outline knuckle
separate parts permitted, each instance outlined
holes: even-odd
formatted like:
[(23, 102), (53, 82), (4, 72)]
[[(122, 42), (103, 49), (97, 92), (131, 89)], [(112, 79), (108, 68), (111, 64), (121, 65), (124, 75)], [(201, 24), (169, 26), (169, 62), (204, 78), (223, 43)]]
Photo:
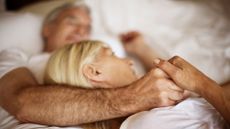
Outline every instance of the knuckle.
[(161, 69), (157, 68), (156, 68), (154, 72), (154, 75), (158, 77), (164, 77), (166, 75)]
[(162, 59), (161, 64), (163, 67), (166, 66), (167, 66), (167, 61), (163, 60)]
[(159, 96), (162, 100), (163, 99), (167, 98), (167, 93), (165, 91), (161, 91), (159, 94)]
[(183, 99), (183, 94), (178, 92), (175, 93), (175, 98), (177, 98), (179, 100)]
[(158, 69), (160, 68), (154, 68), (150, 70), (151, 75), (156, 76), (158, 72)]
[(161, 87), (164, 81), (163, 79), (159, 78), (155, 81), (155, 85), (159, 88)]
[(176, 104), (176, 101), (174, 101), (167, 99), (162, 99), (161, 102), (161, 106), (171, 106)]

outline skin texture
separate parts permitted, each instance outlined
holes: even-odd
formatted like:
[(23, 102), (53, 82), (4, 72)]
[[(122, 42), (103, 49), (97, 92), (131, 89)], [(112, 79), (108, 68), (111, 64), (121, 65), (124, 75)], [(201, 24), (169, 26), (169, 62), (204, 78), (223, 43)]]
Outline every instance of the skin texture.
[[(0, 103), (2, 107), (15, 116), (22, 122), (30, 122), (50, 125), (65, 126), (75, 125), (108, 119), (125, 116), (144, 110), (156, 107), (169, 106), (175, 104), (177, 100), (181, 100), (183, 97), (181, 91), (174, 90), (176, 89), (172, 82), (164, 78), (164, 75), (159, 74), (159, 70), (153, 69), (141, 79), (133, 83), (128, 86), (115, 89), (101, 89), (89, 90), (78, 88), (74, 88), (66, 86), (40, 86), (26, 68), (18, 68), (5, 75), (0, 81), (0, 92), (4, 97), (0, 97)], [(21, 76), (17, 76), (19, 72)]]
[(77, 42), (83, 40), (88, 39), (90, 34), (91, 28), (91, 19), (87, 11), (81, 8), (68, 8), (61, 12), (57, 17), (57, 18), (50, 23), (45, 25), (43, 29), (43, 35), (46, 41), (45, 47), (44, 51), (50, 52), (56, 49), (61, 47), (66, 44)]
[[(175, 103), (183, 98), (183, 90), (177, 88), (175, 84), (163, 74), (161, 70), (154, 68), (142, 78), (124, 87), (113, 89), (101, 89), (89, 90), (59, 85), (39, 85), (37, 81), (34, 78), (31, 72), (26, 68), (20, 68), (13, 70), (3, 76), (0, 80), (0, 104), (3, 108), (22, 122), (30, 122), (42, 124), (61, 126), (68, 126), (75, 125), (109, 119), (126, 116), (141, 111), (157, 107), (174, 105)], [(88, 14), (82, 12), (82, 10), (70, 8), (72, 9), (65, 10), (54, 20), (54, 24), (45, 25), (43, 31), (43, 35), (46, 41), (44, 50), (50, 52), (68, 43), (67, 41), (77, 41), (83, 39), (88, 36), (90, 28), (90, 18)], [(86, 14), (81, 18), (76, 26), (68, 23), (65, 17), (66, 17), (73, 13), (75, 14), (80, 13)], [(66, 38), (73, 33), (84, 37), (82, 38), (71, 38)], [(82, 21), (89, 21), (85, 23)]]
[(153, 66), (153, 59), (156, 58), (160, 57), (160, 55), (154, 52), (154, 50), (150, 47), (148, 45), (145, 41), (143, 36), (140, 32), (136, 31), (129, 31), (131, 32), (127, 32), (120, 35), (120, 39), (123, 44), (124, 47), (127, 53), (135, 57), (137, 57), (143, 65), (144, 66), (146, 71), (149, 71)]
[(132, 69), (133, 64), (131, 60), (127, 58), (120, 58), (115, 55), (109, 47), (103, 47), (98, 54), (94, 62), (88, 65), (87, 70), (83, 70), (83, 73), (94, 87), (101, 88), (110, 88), (121, 87), (129, 84), (137, 80), (137, 77), (133, 68)]
[(168, 61), (162, 60), (159, 59), (154, 61), (156, 65), (167, 73), (173, 80), (177, 85), (184, 89), (197, 93), (207, 100), (209, 102), (218, 110), (228, 123), (230, 123), (230, 84), (229, 82), (223, 85), (222, 87), (219, 85), (213, 80), (208, 77), (193, 66), (189, 63), (183, 59), (177, 56), (175, 57), (174, 57)]

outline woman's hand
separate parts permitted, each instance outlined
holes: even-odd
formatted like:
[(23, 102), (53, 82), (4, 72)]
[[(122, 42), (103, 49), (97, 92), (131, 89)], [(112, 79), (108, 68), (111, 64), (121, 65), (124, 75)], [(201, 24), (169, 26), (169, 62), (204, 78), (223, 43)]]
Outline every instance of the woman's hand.
[(179, 86), (184, 89), (195, 92), (199, 94), (203, 91), (211, 84), (216, 84), (216, 83), (189, 63), (183, 59), (177, 56), (176, 56), (167, 61), (158, 59), (154, 60), (155, 65), (165, 71), (175, 82)]
[(227, 90), (228, 86), (224, 86), (226, 87), (224, 88), (219, 85), (214, 81), (205, 75), (193, 66), (181, 58), (176, 56), (172, 58), (168, 61), (166, 61), (158, 59), (154, 61), (154, 64), (161, 69), (167, 73), (178, 86), (184, 89), (186, 89), (197, 93), (207, 100), (207, 101), (215, 107), (225, 119), (229, 124), (230, 122), (230, 101), (229, 96), (230, 90)]

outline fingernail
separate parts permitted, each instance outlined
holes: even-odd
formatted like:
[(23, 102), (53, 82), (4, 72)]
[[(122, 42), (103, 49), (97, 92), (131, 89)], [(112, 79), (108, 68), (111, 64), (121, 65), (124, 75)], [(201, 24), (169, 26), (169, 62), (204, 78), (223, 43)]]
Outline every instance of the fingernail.
[(154, 64), (159, 64), (160, 63), (160, 59), (157, 58), (153, 60)]

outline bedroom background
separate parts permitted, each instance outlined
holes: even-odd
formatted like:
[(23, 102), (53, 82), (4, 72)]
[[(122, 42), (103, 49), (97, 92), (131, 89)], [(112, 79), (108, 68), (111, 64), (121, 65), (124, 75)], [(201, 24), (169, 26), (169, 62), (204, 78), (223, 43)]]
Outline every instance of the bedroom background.
[[(92, 37), (103, 40), (111, 44), (116, 53), (120, 56), (126, 56), (121, 45), (117, 38), (119, 33), (131, 30), (136, 30), (140, 31), (144, 34), (146, 39), (152, 47), (166, 58), (176, 55), (179, 55), (186, 59), (216, 81), (220, 83), (224, 83), (230, 79), (230, 13), (230, 1), (226, 0), (141, 0), (86, 0), (82, 0), (92, 9), (93, 27), (93, 32)], [(11, 47), (19, 47), (30, 54), (35, 54), (40, 52), (42, 48), (42, 39), (40, 36), (40, 30), (43, 18), (49, 11), (58, 6), (67, 2), (79, 2), (80, 0), (4, 0), (0, 0), (1, 5), (0, 24), (0, 36), (1, 50)], [(140, 67), (140, 63), (135, 65), (141, 74), (143, 72)]]

